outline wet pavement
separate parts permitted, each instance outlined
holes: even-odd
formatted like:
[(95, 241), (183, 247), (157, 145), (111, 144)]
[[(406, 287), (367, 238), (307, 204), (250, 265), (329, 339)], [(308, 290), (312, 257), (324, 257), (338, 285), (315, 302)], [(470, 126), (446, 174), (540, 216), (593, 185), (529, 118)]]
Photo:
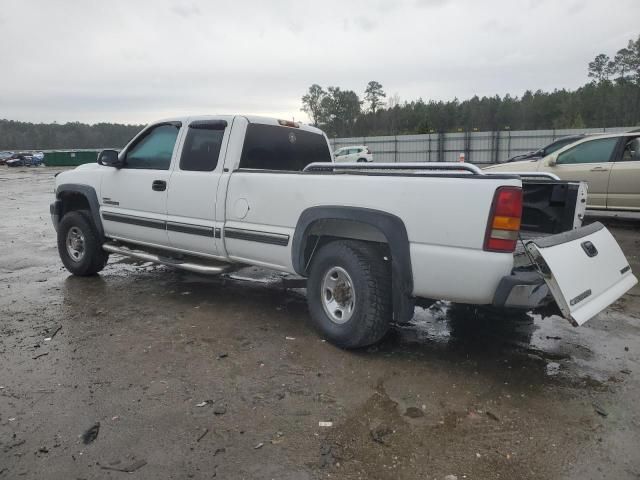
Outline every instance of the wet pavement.
[[(303, 290), (284, 290), (279, 275), (250, 269), (219, 278), (203, 277), (113, 256), (101, 275), (91, 278), (70, 277), (59, 261), (48, 210), (52, 195), (54, 169), (0, 169), (0, 177), (0, 479), (204, 478), (247, 479), (443, 479), (451, 474), (459, 479), (639, 479), (640, 475), (640, 293), (638, 286), (613, 306), (577, 330), (560, 317), (501, 313), (439, 302), (428, 309), (418, 308), (411, 326), (395, 328), (381, 344), (361, 351), (342, 351), (323, 341), (310, 326)], [(640, 222), (632, 219), (604, 219), (639, 273)]]

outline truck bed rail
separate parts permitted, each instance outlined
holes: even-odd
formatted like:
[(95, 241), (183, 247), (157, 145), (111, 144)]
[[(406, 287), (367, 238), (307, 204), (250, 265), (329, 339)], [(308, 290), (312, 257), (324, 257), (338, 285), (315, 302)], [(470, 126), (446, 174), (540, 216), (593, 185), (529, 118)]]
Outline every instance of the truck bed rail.
[(484, 171), (483, 173), (486, 175), (497, 175), (507, 173), (519, 176), (523, 178), (543, 178), (549, 180), (554, 180), (559, 181), (562, 179), (554, 174), (547, 172), (530, 172), (522, 171), (524, 172), (512, 171), (507, 172), (499, 171), (494, 172), (492, 171)]
[(304, 168), (303, 172), (315, 172), (343, 170), (417, 170), (433, 171), (435, 170), (446, 171), (465, 171), (475, 175), (484, 175), (484, 172), (478, 167), (472, 164), (457, 162), (415, 162), (393, 163), (344, 163), (322, 162), (316, 162), (308, 165)]

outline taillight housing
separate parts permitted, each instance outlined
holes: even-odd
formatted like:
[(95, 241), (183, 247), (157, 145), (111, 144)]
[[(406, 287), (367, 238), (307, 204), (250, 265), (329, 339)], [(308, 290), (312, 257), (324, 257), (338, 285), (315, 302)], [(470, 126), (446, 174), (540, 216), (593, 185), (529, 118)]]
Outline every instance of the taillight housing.
[(518, 187), (505, 186), (497, 189), (495, 193), (488, 220), (484, 244), (484, 250), (493, 252), (510, 253), (514, 252), (517, 242), (521, 223), (523, 202), (522, 189)]

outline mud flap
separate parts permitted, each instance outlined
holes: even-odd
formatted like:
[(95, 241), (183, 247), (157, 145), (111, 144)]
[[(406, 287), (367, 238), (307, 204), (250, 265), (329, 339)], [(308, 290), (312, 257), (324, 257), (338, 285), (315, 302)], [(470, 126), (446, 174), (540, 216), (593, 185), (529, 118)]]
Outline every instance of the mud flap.
[(542, 274), (562, 314), (575, 326), (581, 325), (613, 303), (637, 283), (626, 258), (613, 236), (601, 223), (597, 222), (587, 226), (560, 234), (527, 241), (525, 247)]

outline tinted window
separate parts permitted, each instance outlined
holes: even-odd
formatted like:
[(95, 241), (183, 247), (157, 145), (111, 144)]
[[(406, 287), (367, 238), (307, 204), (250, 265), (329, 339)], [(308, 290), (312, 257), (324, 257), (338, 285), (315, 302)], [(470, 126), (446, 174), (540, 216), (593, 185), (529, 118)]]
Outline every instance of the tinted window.
[(125, 168), (138, 169), (146, 169), (169, 170), (171, 159), (179, 130), (178, 126), (171, 124), (164, 124), (153, 128), (132, 147), (128, 151), (126, 155), (126, 163)]
[(618, 138), (608, 138), (589, 141), (578, 145), (565, 152), (558, 155), (557, 164), (574, 164), (591, 163), (608, 162), (617, 143)]
[(640, 138), (632, 138), (627, 141), (623, 152), (623, 156), (622, 161), (640, 161)]
[(331, 155), (324, 136), (320, 134), (313, 133), (294, 128), (260, 124), (248, 125), (239, 168), (273, 170), (301, 171), (307, 165), (314, 162), (332, 162)]
[(579, 140), (581, 139), (579, 138), (570, 138), (568, 139), (562, 139), (555, 142), (545, 148), (544, 153), (546, 155), (548, 155), (566, 146)]
[(180, 162), (180, 169), (187, 171), (212, 171), (216, 168), (224, 134), (224, 127), (226, 123), (217, 122), (195, 122), (190, 125), (187, 134), (182, 151)]

